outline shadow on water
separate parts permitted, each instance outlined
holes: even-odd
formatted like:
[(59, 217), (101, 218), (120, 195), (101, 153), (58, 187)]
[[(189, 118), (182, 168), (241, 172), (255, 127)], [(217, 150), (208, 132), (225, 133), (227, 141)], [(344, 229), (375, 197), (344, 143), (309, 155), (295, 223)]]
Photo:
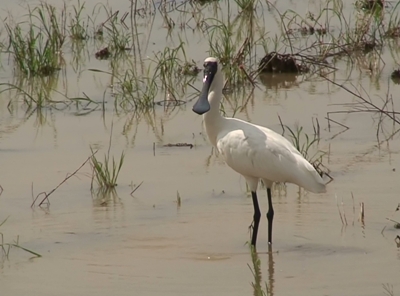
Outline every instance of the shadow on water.
[(252, 273), (254, 278), (254, 282), (252, 282), (253, 292), (253, 296), (266, 296), (264, 295), (273, 296), (274, 294), (274, 285), (275, 281), (274, 277), (275, 271), (275, 264), (273, 256), (272, 246), (270, 244), (268, 247), (268, 281), (263, 284), (262, 282), (261, 261), (258, 254), (256, 250), (252, 247), (251, 248), (252, 268), (249, 264), (249, 267)]

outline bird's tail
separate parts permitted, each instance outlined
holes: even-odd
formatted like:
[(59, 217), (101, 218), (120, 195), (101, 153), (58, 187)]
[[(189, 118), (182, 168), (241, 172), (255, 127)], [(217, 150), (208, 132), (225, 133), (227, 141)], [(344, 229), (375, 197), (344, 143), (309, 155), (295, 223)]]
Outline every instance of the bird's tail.
[(303, 174), (299, 174), (300, 178), (298, 179), (296, 183), (308, 191), (315, 193), (322, 193), (326, 192), (326, 185), (324, 181), (317, 171), (316, 170), (308, 161), (303, 158), (300, 162), (301, 163), (299, 166)]

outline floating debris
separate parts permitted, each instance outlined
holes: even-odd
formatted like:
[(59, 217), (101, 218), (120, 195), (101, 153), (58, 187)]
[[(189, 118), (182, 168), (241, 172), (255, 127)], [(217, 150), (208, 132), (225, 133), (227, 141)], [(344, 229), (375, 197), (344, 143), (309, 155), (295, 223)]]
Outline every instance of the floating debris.
[(193, 148), (193, 144), (185, 143), (177, 143), (175, 144), (166, 144), (162, 146), (165, 147), (190, 147), (191, 150)]
[(371, 52), (377, 45), (378, 44), (374, 41), (365, 41), (363, 45), (364, 47), (363, 51), (366, 53)]
[(95, 57), (98, 59), (103, 60), (103, 59), (107, 59), (111, 56), (111, 52), (109, 51), (108, 47), (106, 47), (95, 53)]
[(392, 81), (396, 84), (400, 84), (400, 69), (396, 69), (398, 70), (394, 70), (391, 75), (391, 77)]
[(191, 62), (185, 62), (185, 64), (184, 65), (179, 67), (179, 70), (180, 74), (188, 76), (196, 76), (200, 71), (201, 73), (201, 69), (197, 67), (196, 63), (193, 61)]
[(318, 35), (326, 35), (327, 33), (327, 29), (322, 27), (320, 28), (315, 29), (315, 30)]
[(294, 56), (290, 54), (280, 54), (276, 52), (272, 52), (268, 54), (260, 61), (258, 70), (262, 73), (302, 73), (308, 71), (308, 67), (297, 62)]
[(300, 29), (301, 35), (305, 36), (308, 35), (313, 35), (315, 32), (315, 28), (311, 26), (307, 27), (305, 26)]
[(194, 3), (197, 3), (201, 5), (201, 6), (214, 2), (219, 1), (217, 0), (193, 0)]

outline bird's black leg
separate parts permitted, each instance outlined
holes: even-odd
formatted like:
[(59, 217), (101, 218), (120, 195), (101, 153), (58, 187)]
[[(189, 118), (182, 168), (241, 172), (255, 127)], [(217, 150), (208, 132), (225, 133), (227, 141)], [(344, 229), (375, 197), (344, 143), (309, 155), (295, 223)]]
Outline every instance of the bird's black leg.
[(272, 227), (273, 223), (274, 211), (272, 202), (271, 189), (269, 188), (267, 188), (268, 202), (269, 209), (268, 210), (267, 214), (266, 214), (268, 222), (268, 243), (271, 244), (272, 244)]
[(256, 192), (251, 191), (253, 203), (254, 208), (253, 225), (253, 230), (251, 242), (252, 246), (256, 246), (257, 237), (259, 224), (261, 216), (261, 214), (259, 206)]

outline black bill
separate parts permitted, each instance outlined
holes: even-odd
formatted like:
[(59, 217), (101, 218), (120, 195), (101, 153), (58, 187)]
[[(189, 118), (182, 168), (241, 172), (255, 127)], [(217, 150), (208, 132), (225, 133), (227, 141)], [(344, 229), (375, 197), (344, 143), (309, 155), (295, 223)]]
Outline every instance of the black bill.
[(210, 104), (208, 100), (208, 96), (209, 90), (214, 78), (216, 72), (218, 67), (216, 62), (206, 62), (204, 65), (204, 73), (203, 86), (199, 97), (197, 101), (194, 105), (192, 109), (197, 114), (201, 115), (209, 111), (210, 109)]

